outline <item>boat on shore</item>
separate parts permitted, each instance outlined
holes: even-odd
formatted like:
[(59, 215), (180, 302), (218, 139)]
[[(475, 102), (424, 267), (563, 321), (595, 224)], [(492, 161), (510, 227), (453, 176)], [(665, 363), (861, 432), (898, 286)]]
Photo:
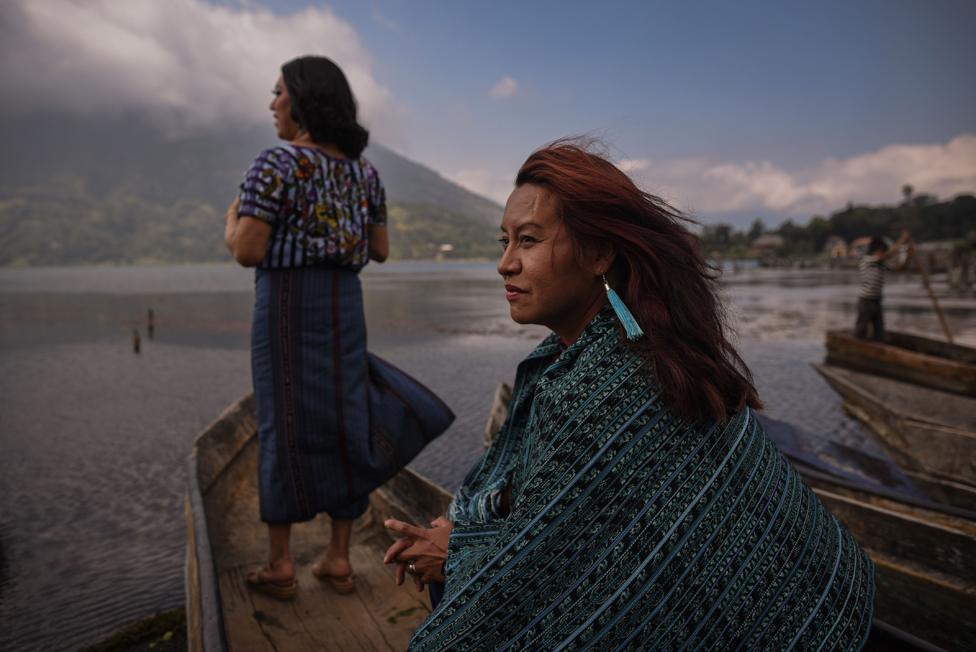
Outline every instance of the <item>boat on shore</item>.
[[(380, 562), (391, 540), (381, 524), (389, 516), (422, 524), (443, 513), (452, 497), (445, 490), (407, 468), (371, 495), (370, 511), (356, 523), (351, 554), (356, 573), (356, 592), (341, 596), (311, 575), (310, 564), (328, 540), (328, 525), (321, 519), (294, 527), (292, 543), (298, 569), (299, 595), (293, 602), (281, 602), (247, 589), (244, 580), (247, 570), (265, 562), (265, 529), (258, 519), (256, 474), (257, 444), (253, 396), (247, 396), (228, 408), (197, 440), (190, 461), (190, 480), (185, 505), (187, 528), (186, 595), (188, 641), (190, 650), (274, 650), (279, 651), (317, 649), (404, 650), (412, 632), (431, 610), (426, 595), (407, 585), (395, 587), (390, 569)], [(902, 492), (902, 477), (879, 482), (863, 480), (797, 448), (794, 463), (824, 503), (843, 521), (875, 561), (879, 573), (874, 636), (893, 650), (972, 650), (976, 635), (976, 557), (976, 514), (944, 506)], [(505, 419), (508, 394), (500, 387), (486, 429), (487, 442)]]

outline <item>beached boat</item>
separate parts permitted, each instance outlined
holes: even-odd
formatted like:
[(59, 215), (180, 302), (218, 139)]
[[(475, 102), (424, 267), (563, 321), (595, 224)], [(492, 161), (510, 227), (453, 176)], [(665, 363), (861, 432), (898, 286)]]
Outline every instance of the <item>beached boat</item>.
[[(444, 512), (451, 497), (447, 492), (408, 469), (402, 472), (372, 495), (370, 512), (356, 523), (352, 556), (357, 575), (357, 590), (352, 595), (339, 595), (310, 575), (310, 563), (328, 537), (328, 527), (321, 520), (294, 528), (293, 548), (299, 567), (299, 595), (294, 602), (280, 602), (248, 590), (243, 580), (247, 570), (265, 561), (265, 532), (257, 518), (256, 443), (253, 398), (248, 396), (232, 406), (198, 437), (190, 463), (189, 489), (186, 504), (187, 534), (186, 594), (188, 638), (191, 650), (296, 650), (321, 649), (404, 650), (414, 628), (430, 612), (427, 598), (410, 587), (394, 587), (391, 570), (380, 563), (390, 539), (380, 523), (389, 515), (421, 524)], [(821, 498), (847, 525), (877, 563), (879, 584), (874, 635), (889, 649), (932, 650), (934, 645), (950, 650), (972, 649), (976, 636), (976, 556), (976, 523), (974, 514), (903, 496), (898, 489), (904, 481), (891, 472), (887, 485), (863, 481), (797, 449), (795, 463)], [(507, 401), (506, 388), (499, 388), (486, 431), (488, 441), (506, 417)]]
[[(809, 444), (813, 437), (777, 420), (762, 418), (766, 431), (830, 511), (841, 520), (875, 562), (877, 571), (876, 620), (886, 622), (927, 642), (947, 650), (976, 650), (976, 643), (976, 545), (976, 493), (964, 487), (954, 490), (952, 484), (904, 471), (893, 462), (838, 443), (820, 441), (814, 453)], [(948, 504), (944, 499), (954, 491), (957, 505)], [(958, 505), (968, 503), (975, 505), (969, 509)]]
[(266, 563), (266, 529), (258, 520), (256, 475), (257, 443), (253, 396), (248, 396), (231, 406), (198, 437), (190, 462), (189, 485), (186, 501), (187, 553), (185, 576), (188, 642), (190, 649), (209, 652), (228, 650), (259, 651), (324, 650), (403, 651), (413, 631), (431, 610), (426, 593), (418, 593), (410, 581), (396, 588), (391, 567), (382, 565), (382, 557), (391, 540), (382, 526), (383, 519), (392, 516), (409, 522), (424, 523), (445, 511), (451, 497), (446, 491), (407, 469), (371, 495), (371, 510), (355, 524), (351, 557), (356, 573), (356, 591), (343, 596), (311, 575), (310, 564), (329, 540), (328, 518), (293, 527), (292, 546), (298, 567), (299, 592), (295, 600), (285, 603), (247, 589), (244, 578), (248, 570)]
[(839, 367), (833, 364), (813, 364), (815, 368), (842, 397), (845, 409), (853, 416), (866, 424), (888, 448), (893, 459), (905, 469), (942, 481), (951, 495), (946, 500), (956, 504), (970, 500), (976, 489), (976, 398), (955, 394), (871, 374)]
[(826, 344), (827, 350), (826, 364), (835, 366), (970, 397), (976, 397), (976, 349), (964, 346), (904, 333), (887, 331), (883, 342), (857, 338), (850, 330), (836, 330), (827, 332)]

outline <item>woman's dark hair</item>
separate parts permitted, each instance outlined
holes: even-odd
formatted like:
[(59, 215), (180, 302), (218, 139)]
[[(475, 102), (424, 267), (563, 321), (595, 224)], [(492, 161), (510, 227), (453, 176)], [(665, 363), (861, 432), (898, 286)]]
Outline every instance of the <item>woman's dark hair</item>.
[(697, 239), (682, 223), (691, 221), (663, 200), (639, 189), (630, 178), (607, 159), (593, 152), (589, 142), (562, 139), (531, 154), (519, 170), (515, 185), (532, 184), (546, 189), (555, 197), (557, 214), (571, 236), (578, 250), (610, 247), (617, 255), (608, 276), (614, 279), (617, 290), (646, 334), (632, 343), (621, 335), (621, 339), (644, 359), (675, 413), (690, 419), (710, 418), (721, 421), (746, 407), (762, 408), (749, 370), (728, 339), (724, 311), (717, 295), (717, 272), (701, 255)]
[(292, 117), (298, 125), (309, 133), (313, 141), (320, 144), (333, 143), (350, 158), (358, 158), (368, 143), (369, 132), (357, 122), (357, 105), (347, 80), (341, 69), (330, 59), (319, 56), (304, 56), (290, 61), (281, 67), (282, 77), (292, 102)]

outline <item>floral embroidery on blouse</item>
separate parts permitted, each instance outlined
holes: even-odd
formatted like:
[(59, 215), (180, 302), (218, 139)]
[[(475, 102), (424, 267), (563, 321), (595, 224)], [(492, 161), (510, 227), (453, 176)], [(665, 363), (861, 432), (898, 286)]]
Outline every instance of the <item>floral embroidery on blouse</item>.
[(358, 270), (368, 262), (367, 226), (385, 226), (387, 218), (384, 188), (376, 170), (366, 159), (335, 159), (316, 149), (289, 145), (272, 148), (261, 153), (247, 171), (240, 189), (240, 215), (260, 219), (274, 227), (261, 268), (282, 268), (328, 264)]

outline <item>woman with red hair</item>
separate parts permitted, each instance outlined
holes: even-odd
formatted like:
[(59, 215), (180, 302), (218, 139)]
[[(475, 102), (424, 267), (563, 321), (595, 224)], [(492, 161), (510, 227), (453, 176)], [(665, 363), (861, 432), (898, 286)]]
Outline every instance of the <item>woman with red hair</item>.
[(533, 153), (520, 169), (501, 224), (503, 253), (498, 265), (514, 321), (547, 325), (553, 332), (519, 365), (508, 419), (484, 457), (467, 475), (445, 518), (427, 530), (391, 520), (387, 527), (405, 535), (387, 552), (387, 561), (413, 573), (419, 584), (444, 581), (443, 596), (410, 642), (413, 650), (585, 649), (860, 649), (870, 627), (874, 589), (873, 564), (767, 438), (753, 411), (761, 406), (749, 372), (729, 340), (713, 273), (680, 215), (659, 198), (642, 191), (611, 162), (577, 143), (561, 141)]

